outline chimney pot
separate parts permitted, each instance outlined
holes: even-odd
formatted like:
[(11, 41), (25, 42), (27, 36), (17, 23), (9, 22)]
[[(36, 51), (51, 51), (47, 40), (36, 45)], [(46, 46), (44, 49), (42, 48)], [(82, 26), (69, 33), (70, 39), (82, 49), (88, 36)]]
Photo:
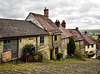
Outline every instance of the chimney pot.
[(66, 23), (65, 20), (63, 20), (61, 25), (65, 28), (66, 27)]
[(45, 6), (44, 12), (44, 16), (49, 17), (49, 10), (48, 8), (47, 10)]
[(78, 27), (76, 27), (76, 30), (78, 30)]
[(83, 33), (87, 34), (87, 31), (86, 31)]
[(55, 25), (56, 23), (57, 27), (60, 27), (60, 23), (59, 20), (56, 20)]

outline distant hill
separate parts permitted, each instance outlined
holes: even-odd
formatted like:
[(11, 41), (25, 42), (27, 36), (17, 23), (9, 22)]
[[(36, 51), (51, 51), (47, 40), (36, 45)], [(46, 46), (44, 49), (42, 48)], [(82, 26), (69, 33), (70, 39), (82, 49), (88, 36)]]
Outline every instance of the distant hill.
[(93, 38), (95, 40), (99, 39), (98, 38), (98, 35), (100, 35), (100, 29), (98, 30), (80, 30), (81, 34), (84, 34), (85, 31), (87, 31), (87, 34)]
[(92, 34), (96, 35), (100, 34), (100, 28), (99, 30), (80, 30), (80, 31), (83, 35), (85, 31), (87, 31), (88, 34)]

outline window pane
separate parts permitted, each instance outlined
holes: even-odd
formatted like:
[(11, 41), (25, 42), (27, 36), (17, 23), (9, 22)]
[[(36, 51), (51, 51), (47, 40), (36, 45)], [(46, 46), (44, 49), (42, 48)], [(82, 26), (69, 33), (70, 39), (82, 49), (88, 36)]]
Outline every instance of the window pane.
[(40, 43), (44, 43), (44, 36), (40, 36)]
[(7, 49), (7, 41), (5, 40), (4, 42), (3, 51), (6, 51)]
[(89, 44), (88, 47), (89, 49)]
[(58, 52), (58, 48), (59, 47), (55, 48), (55, 54), (59, 53)]
[(10, 40), (8, 40), (8, 43), (10, 43)]
[(57, 35), (55, 35), (55, 41), (57, 41)]
[(10, 50), (10, 40), (8, 40), (8, 50)]

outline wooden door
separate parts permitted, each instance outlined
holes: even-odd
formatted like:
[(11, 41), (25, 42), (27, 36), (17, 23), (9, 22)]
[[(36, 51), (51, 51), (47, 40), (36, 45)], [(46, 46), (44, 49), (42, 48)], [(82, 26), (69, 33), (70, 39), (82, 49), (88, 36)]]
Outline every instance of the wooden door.
[(16, 40), (11, 40), (11, 57), (12, 59), (16, 59), (18, 56), (18, 41)]
[(53, 57), (52, 59), (53, 55), (53, 50), (50, 50), (50, 60), (53, 60)]

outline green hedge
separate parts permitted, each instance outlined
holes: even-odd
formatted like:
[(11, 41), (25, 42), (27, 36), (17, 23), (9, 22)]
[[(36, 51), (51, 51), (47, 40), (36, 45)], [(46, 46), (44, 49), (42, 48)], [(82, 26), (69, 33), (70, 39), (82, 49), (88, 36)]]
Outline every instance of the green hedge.
[(57, 55), (57, 59), (60, 60), (63, 56), (63, 52), (58, 52)]

